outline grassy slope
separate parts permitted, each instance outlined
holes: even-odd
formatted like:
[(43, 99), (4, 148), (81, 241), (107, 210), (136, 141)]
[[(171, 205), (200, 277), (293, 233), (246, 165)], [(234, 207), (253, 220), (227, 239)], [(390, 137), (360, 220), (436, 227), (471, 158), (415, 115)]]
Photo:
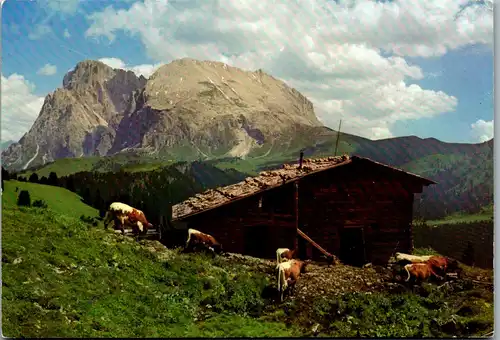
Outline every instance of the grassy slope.
[[(482, 334), (491, 329), (493, 308), (491, 293), (458, 286), (451, 290), (427, 287), (424, 296), (414, 294), (350, 293), (334, 299), (319, 295), (316, 301), (304, 302), (313, 305), (313, 315), (300, 315), (303, 310), (300, 300), (288, 301), (282, 306), (272, 306), (261, 297), (262, 290), (270, 284), (275, 285), (264, 273), (246, 268), (237, 263), (229, 263), (222, 258), (210, 259), (203, 255), (184, 255), (175, 250), (161, 250), (168, 256), (161, 260), (144, 247), (128, 238), (83, 223), (77, 217), (84, 213), (91, 214), (93, 210), (81, 203), (77, 196), (62, 189), (29, 184), (31, 191), (49, 203), (49, 210), (30, 208), (18, 208), (12, 204), (16, 183), (6, 182), (5, 199), (3, 203), (2, 246), (2, 281), (3, 333), (9, 337), (237, 337), (281, 337), (310, 335), (311, 319), (321, 324), (322, 334), (329, 336), (356, 336), (359, 329), (363, 336), (442, 336), (455, 334), (456, 330), (446, 330), (452, 320), (458, 320), (458, 328), (467, 333)], [(299, 315), (307, 332), (284, 324), (295, 315)], [(59, 208), (56, 197), (65, 197), (66, 207), (71, 206), (73, 210)], [(458, 310), (473, 310), (472, 315), (456, 316)]]
[(494, 214), (494, 207), (492, 204), (481, 208), (480, 212), (475, 214), (457, 213), (452, 214), (445, 217), (442, 219), (425, 221), (429, 225), (450, 224), (468, 223), (484, 221), (488, 221), (492, 219)]
[[(89, 216), (97, 216), (99, 212), (95, 209), (82, 203), (80, 197), (76, 194), (70, 191), (57, 187), (46, 185), (35, 184), (27, 182), (9, 181), (5, 181), (5, 190), (2, 195), (2, 207), (8, 209), (16, 205), (18, 193), (22, 190), (29, 190), (31, 201), (32, 202), (38, 199), (43, 199), (54, 212), (78, 218), (82, 215)], [(16, 192), (16, 188), (18, 188), (18, 192)]]
[(100, 172), (117, 171), (120, 169), (131, 172), (155, 170), (163, 166), (171, 165), (173, 161), (164, 157), (154, 156), (156, 157), (127, 153), (112, 156), (100, 157), (93, 157), (71, 158), (59, 159), (42, 167), (19, 172), (19, 175), (24, 176), (28, 178), (34, 171), (40, 178), (43, 176), (48, 177), (50, 172), (54, 172), (60, 177), (83, 171), (95, 171)]
[[(261, 335), (274, 336), (291, 336), (297, 333), (281, 324), (244, 316), (263, 303), (260, 294), (262, 287), (268, 283), (262, 275), (243, 272), (241, 268), (230, 271), (212, 264), (202, 256), (180, 255), (168, 262), (168, 268), (144, 249), (131, 240), (85, 224), (77, 218), (82, 214), (95, 215), (95, 210), (80, 202), (77, 196), (63, 189), (31, 184), (26, 185), (33, 195), (48, 202), (49, 210), (33, 208), (17, 208), (13, 203), (14, 189), (19, 183), (6, 182), (2, 215), (2, 279), (3, 333), (9, 337), (184, 337), (243, 336)], [(202, 305), (209, 304), (226, 312), (204, 320)], [(230, 280), (233, 275), (241, 275), (238, 281)], [(240, 316), (232, 315), (235, 311), (241, 312)], [(206, 284), (215, 288), (207, 291)], [(64, 198), (64, 204), (55, 197)]]

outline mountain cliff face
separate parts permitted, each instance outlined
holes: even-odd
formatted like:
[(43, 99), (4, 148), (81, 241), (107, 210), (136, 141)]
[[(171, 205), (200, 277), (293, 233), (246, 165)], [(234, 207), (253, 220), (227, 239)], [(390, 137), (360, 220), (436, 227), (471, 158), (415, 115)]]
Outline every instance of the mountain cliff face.
[(16, 143), (12, 144), (2, 155), (3, 161), (7, 168), (20, 169), (49, 162), (59, 158), (95, 155), (105, 155), (111, 147), (116, 133), (115, 130), (129, 105), (134, 91), (142, 89), (147, 81), (144, 77), (138, 77), (132, 72), (112, 68), (100, 62), (92, 61), (83, 61), (76, 65), (75, 69), (67, 73), (63, 80), (63, 87), (58, 89), (46, 97), (40, 113), (30, 130)]
[(196, 154), (204, 159), (218, 155), (244, 156), (299, 127), (320, 127), (321, 124), (315, 116), (312, 103), (297, 91), (262, 71), (248, 72), (218, 62), (202, 61), (185, 58), (160, 67), (147, 81), (144, 77), (138, 77), (132, 72), (112, 68), (100, 62), (88, 60), (78, 63), (74, 70), (67, 73), (63, 80), (63, 87), (48, 95), (38, 117), (28, 133), (2, 153), (3, 161), (7, 169), (18, 170), (33, 166), (39, 166), (59, 158), (95, 155), (100, 156), (112, 154), (129, 149), (169, 155), (182, 159), (183, 153)]
[(184, 148), (205, 157), (223, 154), (230, 156), (245, 156), (252, 150), (283, 134), (287, 134), (293, 126), (322, 126), (314, 114), (312, 103), (297, 91), (289, 87), (284, 83), (260, 71), (248, 72), (217, 62), (199, 61), (187, 58), (175, 61), (158, 69), (149, 79), (144, 90), (136, 99), (136, 109), (125, 116), (117, 130), (116, 140), (112, 151), (116, 152), (126, 147), (145, 148), (155, 152), (169, 153), (174, 149)]

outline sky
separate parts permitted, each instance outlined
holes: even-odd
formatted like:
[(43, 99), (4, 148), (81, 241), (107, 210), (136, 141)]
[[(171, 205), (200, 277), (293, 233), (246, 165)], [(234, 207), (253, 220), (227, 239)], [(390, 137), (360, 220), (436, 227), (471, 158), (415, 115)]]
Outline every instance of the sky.
[(100, 60), (113, 67), (129, 69), (148, 78), (159, 66), (183, 57), (219, 61), (248, 70), (261, 69), (298, 90), (313, 102), (316, 114), (322, 123), (336, 130), (342, 118), (342, 131), (372, 139), (378, 139), (414, 135), (423, 138), (433, 137), (446, 142), (477, 143), (493, 139), (493, 13), (491, 1), (441, 0), (369, 0), (279, 0), (273, 1), (251, 0), (143, 0), (99, 1), (60, 0), (28, 1), (6, 0), (2, 6), (1, 140), (17, 140), (28, 131), (40, 112), (45, 96), (61, 86), (64, 75), (79, 62), (86, 59)]

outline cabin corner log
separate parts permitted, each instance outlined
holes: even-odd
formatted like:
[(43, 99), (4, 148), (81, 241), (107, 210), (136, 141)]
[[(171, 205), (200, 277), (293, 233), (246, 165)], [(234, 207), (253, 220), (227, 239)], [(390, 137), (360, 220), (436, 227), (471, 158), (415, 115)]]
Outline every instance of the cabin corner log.
[[(299, 185), (297, 180), (294, 184), (294, 204), (295, 226), (296, 230), (299, 231)], [(294, 243), (294, 249), (298, 249), (298, 240), (295, 236)]]
[(308, 242), (322, 253), (328, 257), (332, 257), (333, 255), (328, 252), (320, 246), (305, 234), (299, 229), (297, 227), (297, 233)]

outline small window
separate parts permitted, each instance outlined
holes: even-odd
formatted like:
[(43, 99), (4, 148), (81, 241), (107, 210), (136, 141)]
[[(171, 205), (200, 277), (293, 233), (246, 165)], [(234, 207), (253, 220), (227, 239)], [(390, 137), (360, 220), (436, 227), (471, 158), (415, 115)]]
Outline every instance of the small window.
[(262, 195), (259, 199), (258, 207), (261, 209), (262, 209), (262, 199), (263, 201), (262, 197)]

